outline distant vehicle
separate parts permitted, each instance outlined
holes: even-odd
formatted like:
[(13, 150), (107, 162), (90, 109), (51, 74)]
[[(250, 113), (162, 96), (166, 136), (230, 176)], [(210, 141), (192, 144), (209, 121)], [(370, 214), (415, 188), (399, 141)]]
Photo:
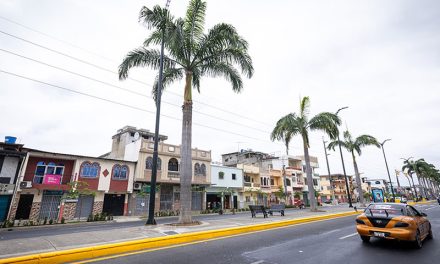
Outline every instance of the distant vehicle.
[(305, 208), (305, 204), (304, 204), (303, 200), (295, 200), (294, 203), (294, 205), (298, 207), (299, 209), (303, 209)]
[(395, 201), (396, 200), (399, 200), (401, 204), (402, 203), (407, 203), (407, 198), (403, 197), (396, 197)]
[(431, 226), (426, 214), (418, 211), (413, 207), (407, 204), (389, 203), (374, 204), (370, 204), (365, 210), (363, 214), (359, 215), (356, 219), (356, 225), (357, 231), (363, 242), (369, 242), (371, 237), (375, 237), (383, 239), (406, 241), (411, 241), (416, 248), (421, 248), (425, 239), (432, 239), (433, 237)]

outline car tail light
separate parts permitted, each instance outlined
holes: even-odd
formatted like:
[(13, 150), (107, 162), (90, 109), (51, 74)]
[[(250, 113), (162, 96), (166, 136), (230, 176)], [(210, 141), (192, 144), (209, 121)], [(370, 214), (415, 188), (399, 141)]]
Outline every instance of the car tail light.
[(356, 223), (359, 224), (365, 225), (365, 222), (364, 221), (360, 219), (356, 219)]
[(402, 222), (397, 222), (394, 227), (407, 227), (410, 225), (408, 223)]

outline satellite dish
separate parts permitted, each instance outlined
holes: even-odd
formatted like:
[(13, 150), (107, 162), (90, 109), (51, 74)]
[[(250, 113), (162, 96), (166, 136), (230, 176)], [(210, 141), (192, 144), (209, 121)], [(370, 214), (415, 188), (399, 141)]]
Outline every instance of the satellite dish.
[(140, 137), (139, 131), (138, 133), (137, 131), (134, 135), (134, 139), (135, 141), (139, 139)]

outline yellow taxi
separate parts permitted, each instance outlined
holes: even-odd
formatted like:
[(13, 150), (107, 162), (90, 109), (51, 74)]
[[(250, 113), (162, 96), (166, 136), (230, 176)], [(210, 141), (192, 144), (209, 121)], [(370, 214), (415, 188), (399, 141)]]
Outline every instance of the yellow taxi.
[(395, 203), (373, 203), (368, 206), (363, 213), (356, 218), (356, 225), (357, 231), (363, 242), (369, 242), (371, 237), (403, 241), (411, 241), (416, 248), (421, 248), (425, 239), (432, 239), (433, 237), (431, 225), (425, 213), (420, 212), (410, 205)]

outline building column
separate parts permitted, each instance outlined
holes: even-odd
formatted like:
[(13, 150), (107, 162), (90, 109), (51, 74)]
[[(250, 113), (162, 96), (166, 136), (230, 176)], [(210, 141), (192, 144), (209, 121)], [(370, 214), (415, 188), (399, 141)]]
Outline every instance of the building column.
[(127, 192), (124, 196), (124, 203), (123, 216), (127, 216), (128, 214), (128, 198), (129, 194)]

